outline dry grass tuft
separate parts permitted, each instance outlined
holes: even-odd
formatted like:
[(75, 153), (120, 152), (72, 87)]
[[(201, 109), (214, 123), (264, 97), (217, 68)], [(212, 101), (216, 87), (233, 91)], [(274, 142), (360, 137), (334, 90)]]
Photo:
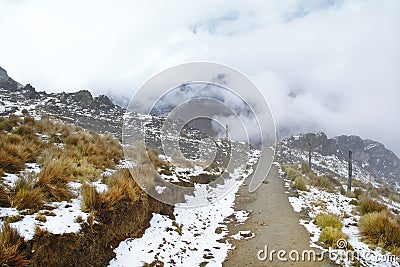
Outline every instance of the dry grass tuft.
[(85, 212), (89, 212), (94, 210), (99, 207), (100, 203), (100, 196), (95, 187), (87, 184), (84, 184), (81, 188), (82, 202), (81, 206), (81, 210)]
[(297, 166), (292, 164), (283, 164), (282, 166), (282, 170), (285, 174), (290, 180), (294, 181), (297, 175), (298, 175)]
[(333, 177), (329, 175), (323, 175), (321, 176), (313, 175), (311, 181), (313, 185), (328, 192), (333, 192), (335, 188), (339, 187), (340, 186), (340, 182)]
[(10, 198), (11, 206), (16, 208), (20, 210), (29, 209), (37, 210), (43, 205), (44, 201), (44, 196), (39, 188), (35, 188), (35, 181), (36, 177), (32, 174), (30, 174), (25, 176), (18, 178), (13, 187), (10, 194), (11, 196)]
[(119, 170), (112, 175), (109, 180), (108, 183), (109, 188), (107, 192), (100, 194), (101, 201), (103, 202), (108, 209), (112, 209), (118, 202), (122, 201), (126, 201), (132, 203), (136, 203), (139, 199), (147, 197), (147, 196), (142, 190), (130, 174), (129, 170), (123, 169), (124, 170)]
[(10, 207), (11, 205), (8, 194), (4, 186), (0, 184), (0, 207)]
[(340, 230), (342, 229), (342, 224), (337, 216), (333, 214), (327, 213), (329, 214), (323, 214), (321, 213), (317, 215), (315, 219), (317, 226), (318, 226), (324, 229), (324, 228), (331, 227), (336, 228)]
[(359, 202), (359, 208), (358, 208), (361, 214), (364, 215), (369, 213), (378, 212), (386, 210), (386, 206), (384, 204), (378, 203), (378, 202), (367, 197), (363, 197)]
[(306, 191), (308, 190), (307, 187), (306, 182), (304, 178), (305, 177), (299, 176), (298, 175), (295, 179), (295, 188), (298, 190), (302, 191)]
[(394, 249), (400, 247), (400, 226), (398, 220), (392, 217), (388, 211), (377, 212), (369, 213), (363, 216), (360, 220), (359, 224), (359, 228), (361, 233), (366, 239), (369, 242), (387, 249)]
[(18, 233), (18, 231), (10, 227), (9, 223), (4, 223), (1, 229), (0, 236), (0, 264), (3, 266), (25, 266), (29, 264), (29, 262), (26, 258), (24, 252), (25, 245), (23, 237)]
[(312, 173), (312, 171), (309, 165), (303, 161), (301, 163), (301, 173), (303, 174), (307, 174)]
[(61, 153), (57, 153), (52, 150), (48, 153), (45, 153), (41, 161), (41, 171), (38, 175), (36, 186), (40, 188), (45, 196), (47, 200), (54, 201), (58, 201), (69, 200), (74, 196), (67, 186), (68, 183), (74, 180), (77, 170), (76, 166), (71, 158), (65, 156)]
[(321, 242), (325, 248), (332, 248), (336, 249), (338, 248), (337, 244), (339, 239), (348, 239), (348, 238), (340, 229), (332, 227), (327, 227), (322, 230), (319, 238), (319, 242)]

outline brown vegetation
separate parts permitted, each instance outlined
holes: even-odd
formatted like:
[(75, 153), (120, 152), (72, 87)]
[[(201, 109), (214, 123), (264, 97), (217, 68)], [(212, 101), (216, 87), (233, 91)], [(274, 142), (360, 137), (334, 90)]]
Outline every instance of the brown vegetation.
[(23, 237), (18, 233), (18, 231), (10, 227), (9, 223), (4, 223), (1, 229), (0, 234), (0, 264), (3, 266), (24, 266), (30, 263), (26, 259), (26, 255), (24, 251), (26, 249)]
[(399, 220), (393, 217), (389, 212), (385, 211), (380, 211), (366, 214), (361, 218), (359, 223), (360, 231), (367, 241), (375, 245), (378, 245), (386, 249), (392, 250), (400, 247), (400, 227)]

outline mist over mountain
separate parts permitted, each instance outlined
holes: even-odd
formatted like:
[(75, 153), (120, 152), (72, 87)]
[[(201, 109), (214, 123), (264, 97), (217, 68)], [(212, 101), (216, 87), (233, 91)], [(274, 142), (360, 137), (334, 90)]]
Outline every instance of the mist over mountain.
[[(30, 83), (24, 86), (10, 78), (5, 70), (0, 67), (0, 115), (6, 115), (14, 113), (20, 113), (25, 109), (35, 114), (49, 116), (59, 120), (103, 133), (109, 132), (120, 138), (125, 110), (126, 109), (117, 104), (127, 105), (127, 99), (121, 98), (113, 98), (103, 95), (93, 97), (90, 91), (85, 90), (69, 93), (54, 93), (38, 92)], [(354, 135), (345, 135), (329, 138), (324, 132), (301, 134), (284, 138), (278, 146), (283, 144), (291, 149), (297, 149), (308, 151), (310, 142), (313, 151), (325, 156), (335, 155), (341, 160), (348, 160), (348, 151), (352, 150), (354, 163), (368, 171), (377, 177), (382, 178), (390, 182), (400, 182), (400, 159), (390, 150), (380, 143), (369, 139), (364, 139)], [(216, 129), (208, 119), (207, 121), (198, 121), (189, 126), (202, 128), (207, 135), (218, 136), (219, 132), (224, 132), (224, 125), (220, 125)], [(289, 135), (290, 129), (277, 129), (281, 136)], [(163, 111), (171, 109), (174, 105), (167, 105), (164, 100)], [(192, 94), (189, 89), (181, 89), (180, 94)], [(152, 120), (158, 120), (157, 116)], [(162, 115), (160, 113), (154, 115)]]

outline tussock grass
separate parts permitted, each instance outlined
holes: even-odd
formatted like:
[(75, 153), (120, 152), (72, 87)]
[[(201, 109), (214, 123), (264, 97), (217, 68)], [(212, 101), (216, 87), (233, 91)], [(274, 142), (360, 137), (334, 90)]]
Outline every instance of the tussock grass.
[(303, 160), (301, 163), (301, 173), (303, 174), (307, 174), (312, 173), (310, 166), (305, 162)]
[(11, 196), (10, 198), (11, 206), (16, 208), (20, 210), (30, 209), (37, 210), (43, 205), (45, 198), (40, 189), (35, 187), (35, 182), (36, 178), (34, 174), (29, 174), (18, 178), (13, 187), (11, 191)]
[(339, 187), (340, 185), (341, 187), (340, 182), (330, 175), (325, 175), (319, 176), (315, 175), (311, 175), (310, 178), (312, 185), (313, 185), (328, 192), (333, 192), (335, 188)]
[(378, 212), (386, 210), (386, 206), (383, 204), (378, 203), (378, 202), (367, 197), (364, 197), (359, 200), (359, 205), (358, 209), (361, 214), (364, 215), (369, 213)]
[(37, 220), (41, 222), (46, 222), (47, 220), (46, 216), (45, 216), (42, 214), (38, 214), (35, 218), (35, 220)]
[(342, 229), (342, 224), (337, 216), (329, 213), (327, 214), (326, 214), (321, 213), (317, 215), (315, 219), (317, 226), (318, 226), (324, 229), (324, 228), (331, 227), (336, 228), (340, 230)]
[(41, 171), (38, 175), (37, 179), (36, 186), (40, 188), (45, 196), (47, 200), (54, 201), (58, 201), (69, 200), (74, 196), (67, 186), (69, 182), (73, 181), (77, 171), (76, 166), (70, 158), (63, 156), (64, 154), (48, 153), (44, 155), (41, 161)]
[(332, 248), (336, 249), (338, 248), (337, 244), (338, 240), (343, 239), (348, 239), (348, 238), (340, 229), (332, 227), (327, 227), (322, 230), (319, 238), (319, 242), (321, 242), (325, 248)]
[(282, 166), (282, 170), (285, 174), (290, 180), (294, 181), (298, 173), (297, 168), (297, 166), (292, 164), (283, 164)]
[(2, 185), (0, 183), (0, 207), (10, 207), (11, 205), (9, 198), (8, 193), (6, 190), (6, 188)]
[(114, 208), (118, 202), (122, 201), (126, 201), (132, 203), (136, 203), (139, 199), (147, 197), (147, 196), (138, 185), (135, 181), (130, 174), (129, 170), (123, 169), (124, 170), (119, 170), (112, 175), (108, 181), (109, 190), (99, 195), (101, 200), (109, 210)]
[(1, 229), (0, 234), (0, 264), (3, 266), (25, 266), (29, 264), (29, 262), (26, 258), (26, 256), (24, 252), (25, 246), (24, 240), (22, 236), (18, 232), (18, 231), (10, 227), (9, 223), (4, 223)]
[[(400, 195), (396, 193), (391, 193), (389, 197), (390, 200), (395, 202), (400, 203)], [(1, 171), (0, 173), (1, 175)]]
[(81, 210), (85, 212), (89, 212), (94, 210), (99, 207), (100, 203), (100, 196), (95, 187), (87, 184), (84, 184), (81, 188), (82, 201), (81, 206)]
[(305, 177), (299, 176), (298, 175), (295, 179), (294, 184), (296, 189), (301, 191), (305, 191), (309, 190), (307, 188), (306, 182), (304, 178)]
[(375, 245), (378, 245), (386, 249), (395, 249), (400, 247), (400, 226), (399, 221), (392, 216), (389, 212), (385, 211), (380, 211), (366, 214), (360, 219), (359, 224), (359, 228), (361, 233), (365, 238), (369, 242)]

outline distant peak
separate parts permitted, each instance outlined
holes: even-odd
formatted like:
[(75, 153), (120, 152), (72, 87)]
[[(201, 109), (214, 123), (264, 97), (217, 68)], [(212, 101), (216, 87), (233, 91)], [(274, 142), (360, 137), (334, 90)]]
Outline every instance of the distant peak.
[(9, 77), (6, 70), (4, 69), (0, 66), (0, 79), (8, 79)]

